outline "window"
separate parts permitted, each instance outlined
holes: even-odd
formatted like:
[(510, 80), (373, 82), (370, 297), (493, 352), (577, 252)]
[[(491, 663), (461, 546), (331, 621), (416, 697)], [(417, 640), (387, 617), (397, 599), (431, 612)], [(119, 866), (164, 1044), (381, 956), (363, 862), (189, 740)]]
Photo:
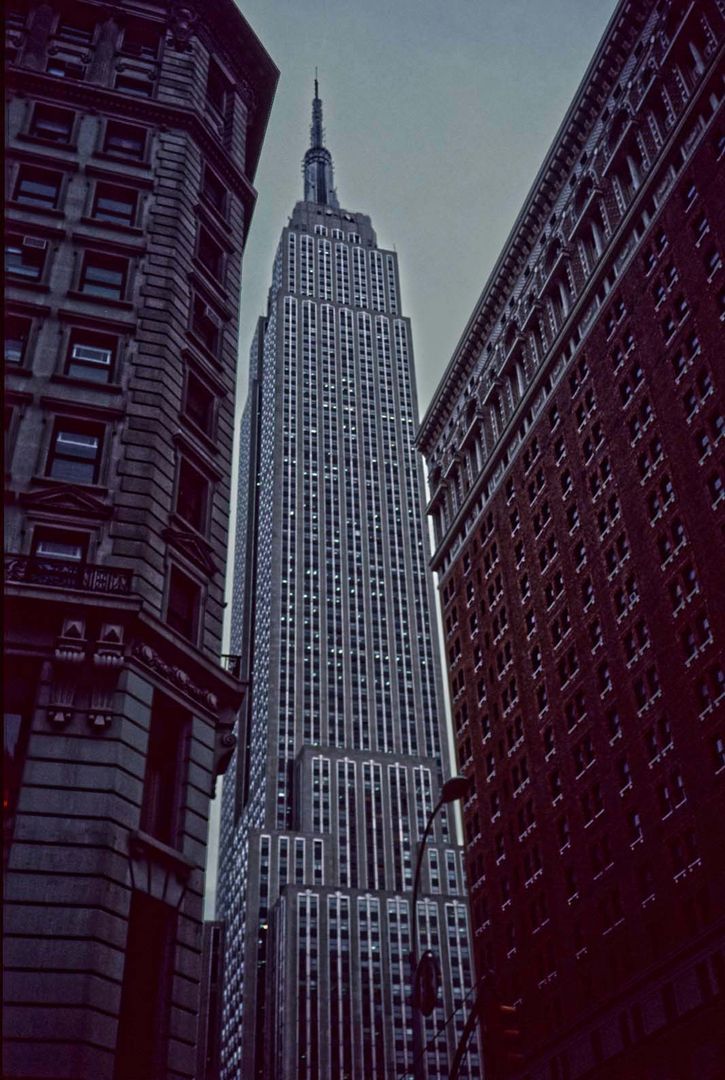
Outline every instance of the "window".
[(133, 190), (106, 183), (97, 183), (92, 210), (92, 216), (97, 220), (131, 226), (135, 223), (137, 204), (137, 192)]
[(88, 45), (92, 43), (96, 23), (91, 12), (85, 12), (81, 9), (75, 13), (73, 18), (61, 16), (54, 35), (64, 41), (79, 45)]
[(47, 248), (47, 241), (34, 237), (27, 237), (11, 236), (6, 239), (5, 250), (5, 271), (8, 277), (28, 281), (41, 281), (45, 264)]
[(4, 707), (3, 735), (3, 861), (6, 865), (13, 836), (14, 817), (20, 792), (35, 699), (40, 676), (39, 663), (20, 657), (13, 657), (13, 679), (6, 681)]
[(28, 166), (20, 166), (14, 192), (15, 201), (34, 207), (53, 208), (57, 206), (60, 194), (62, 177), (61, 173)]
[(124, 29), (122, 50), (126, 52), (144, 59), (153, 59), (157, 58), (160, 38), (160, 29), (156, 26), (135, 22)]
[(211, 236), (207, 230), (202, 227), (199, 232), (198, 253), (199, 260), (205, 267), (216, 279), (221, 280), (223, 276), (223, 253), (221, 247)]
[(86, 559), (88, 544), (88, 535), (45, 528), (38, 528), (34, 531), (32, 553), (38, 558), (59, 559), (79, 563)]
[(108, 154), (135, 160), (143, 160), (145, 155), (146, 141), (146, 133), (144, 129), (114, 121), (108, 121), (106, 129), (104, 151)]
[(6, 316), (4, 332), (4, 359), (6, 364), (17, 365), (22, 365), (26, 357), (26, 353), (31, 327), (31, 319), (11, 314)]
[(71, 111), (42, 104), (37, 104), (34, 110), (30, 126), (29, 133), (33, 137), (47, 140), (57, 143), (70, 143), (75, 114)]
[(75, 378), (87, 379), (94, 382), (107, 383), (113, 379), (113, 368), (118, 342), (116, 338), (81, 329), (71, 330), (65, 370), (65, 374)]
[(126, 93), (142, 97), (151, 97), (154, 84), (149, 72), (136, 69), (131, 69), (124, 72), (118, 72), (115, 77), (115, 89), (120, 90)]
[(141, 829), (169, 846), (177, 846), (180, 838), (184, 797), (184, 778), (183, 773), (190, 719), (189, 715), (172, 701), (155, 691), (153, 701), (147, 750), (141, 822)]
[(97, 482), (99, 470), (103, 438), (103, 429), (98, 425), (83, 424), (79, 421), (58, 419), (54, 430), (46, 474), (57, 479), (73, 483), (92, 484)]
[(219, 348), (221, 336), (221, 329), (220, 320), (209, 306), (200, 297), (196, 296), (193, 303), (191, 329), (211, 353), (216, 354)]
[(212, 60), (210, 60), (207, 82), (206, 95), (208, 103), (217, 111), (223, 115), (225, 111), (227, 93), (229, 88), (227, 81), (218, 65)]
[(186, 522), (201, 532), (206, 532), (209, 485), (207, 479), (184, 458), (180, 461), (178, 477), (176, 511)]
[(187, 380), (185, 410), (186, 415), (207, 435), (212, 435), (214, 430), (215, 394), (193, 372), (189, 372)]
[(206, 202), (213, 206), (221, 215), (225, 215), (227, 196), (227, 190), (224, 184), (207, 165), (204, 170), (202, 186), (202, 195)]
[(64, 53), (66, 54), (55, 54), (48, 59), (46, 67), (46, 73), (59, 78), (82, 80), (85, 78), (85, 65), (76, 54)]
[[(145, 892), (132, 890), (131, 895), (116, 1050), (115, 1080), (134, 1080), (139, 1076), (163, 1075), (168, 1051), (168, 1022), (173, 966), (172, 951), (176, 936), (177, 913), (175, 909)], [(149, 1000), (148, 988), (154, 986), (154, 993)]]
[(199, 585), (188, 577), (175, 566), (172, 566), (169, 577), (169, 589), (166, 621), (170, 627), (188, 639), (193, 641), (196, 635), (200, 604), (201, 590)]
[(121, 258), (109, 256), (96, 252), (88, 252), (85, 256), (80, 279), (80, 291), (85, 294), (111, 299), (120, 300), (124, 297), (128, 272), (128, 260)]

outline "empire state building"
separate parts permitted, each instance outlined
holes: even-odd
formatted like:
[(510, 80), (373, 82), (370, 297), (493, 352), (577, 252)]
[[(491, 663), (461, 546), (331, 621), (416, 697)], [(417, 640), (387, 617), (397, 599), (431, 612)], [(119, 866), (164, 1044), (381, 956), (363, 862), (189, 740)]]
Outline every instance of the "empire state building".
[[(303, 159), (304, 199), (296, 204), (277, 247), (266, 316), (259, 320), (250, 358), (249, 394), (242, 420), (232, 642), (250, 689), (239, 723), (238, 747), (224, 782), (218, 916), (225, 920), (227, 945), (222, 1039), (224, 1080), (387, 1080), (417, 1071), (410, 997), (411, 905), (415, 859), (426, 821), (452, 768), (443, 726), (444, 710), (437, 652), (421, 468), (414, 446), (418, 416), (409, 319), (403, 315), (396, 253), (380, 248), (368, 216), (341, 209), (335, 192), (332, 157), (324, 145), (322, 106), (315, 83), (311, 144)], [(422, 1068), (428, 1078), (446, 1077), (466, 1018), (473, 977), (461, 853), (445, 808), (437, 817), (423, 864), (417, 914), (419, 951), (430, 947), (440, 961), (442, 986), (438, 1006), (424, 1022)], [(481, 1069), (474, 1039), (460, 1075), (478, 1078)]]

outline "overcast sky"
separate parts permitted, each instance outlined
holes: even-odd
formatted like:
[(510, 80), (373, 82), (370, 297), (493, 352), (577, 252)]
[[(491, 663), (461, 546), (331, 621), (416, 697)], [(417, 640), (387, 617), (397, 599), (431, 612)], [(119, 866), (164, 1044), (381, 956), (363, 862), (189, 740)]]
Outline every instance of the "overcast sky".
[(343, 209), (369, 213), (382, 246), (395, 247), (399, 255), (403, 310), (411, 317), (421, 413), (425, 410), (615, 6), (612, 0), (244, 0), (238, 5), (282, 73), (255, 182), (259, 195), (244, 259), (240, 347), (243, 402), (246, 391), (247, 357), (256, 319), (265, 309), (273, 258), (282, 227), (302, 193), (301, 160), (308, 145), (314, 70), (318, 66), (327, 146), (333, 155), (338, 196)]
[[(302, 193), (301, 161), (309, 142), (314, 71), (318, 68), (327, 146), (333, 156), (338, 197), (343, 209), (370, 214), (380, 245), (398, 250), (403, 311), (411, 317), (421, 415), (425, 410), (616, 4), (616, 0), (238, 0), (238, 5), (281, 73), (255, 183), (259, 194), (244, 257), (241, 313), (239, 409), (245, 401), (249, 349), (257, 318), (264, 312), (279, 233)], [(207, 918), (213, 906), (218, 806), (216, 799), (210, 833)]]

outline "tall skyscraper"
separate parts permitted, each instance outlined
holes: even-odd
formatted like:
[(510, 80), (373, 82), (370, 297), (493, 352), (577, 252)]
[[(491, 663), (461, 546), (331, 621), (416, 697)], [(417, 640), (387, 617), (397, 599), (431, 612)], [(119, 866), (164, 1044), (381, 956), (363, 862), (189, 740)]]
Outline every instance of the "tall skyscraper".
[(5, 557), (4, 878), (3, 1077), (115, 1080), (196, 1077), (195, 1041), (202, 966), (201, 937), (208, 811), (216, 777), (229, 759), (242, 686), (220, 657), (232, 453), (241, 259), (256, 194), (252, 186), (278, 72), (232, 0), (177, 4), (170, 0), (31, 3), (6, 4), (8, 110), (5, 361)]
[(423, 421), (419, 441), (428, 463), (456, 736), (462, 766), (476, 781), (464, 811), (477, 960), (494, 974), (501, 996), (519, 1003), (525, 1061), (514, 1074), (539, 1078), (722, 1077), (725, 1058), (725, 847), (722, 836), (725, 773), (724, 576), (722, 538), (725, 480), (722, 463), (724, 376), (723, 161), (725, 154), (721, 76), (725, 30), (722, 4), (638, 1), (619, 4)]
[[(413, 1022), (409, 1005), (411, 896), (417, 844), (450, 767), (438, 664), (420, 467), (414, 447), (417, 413), (409, 320), (402, 313), (396, 254), (379, 248), (368, 216), (340, 210), (334, 188), (332, 158), (323, 143), (322, 106), (315, 87), (311, 145), (304, 159), (304, 200), (296, 205), (277, 249), (266, 318), (260, 320), (251, 354), (249, 395), (242, 423), (232, 642), (251, 687), (223, 796), (219, 915), (226, 920), (227, 945), (222, 1074), (230, 1078), (386, 1078), (413, 1073)], [(441, 961), (443, 990), (439, 1006), (425, 1024), (427, 1077), (445, 1077), (465, 1018), (465, 1008), (435, 1037), (472, 984), (468, 921), (460, 856), (446, 812), (440, 814), (425, 862), (419, 912), (421, 947), (431, 946)], [(479, 1076), (475, 1046), (461, 1075)]]

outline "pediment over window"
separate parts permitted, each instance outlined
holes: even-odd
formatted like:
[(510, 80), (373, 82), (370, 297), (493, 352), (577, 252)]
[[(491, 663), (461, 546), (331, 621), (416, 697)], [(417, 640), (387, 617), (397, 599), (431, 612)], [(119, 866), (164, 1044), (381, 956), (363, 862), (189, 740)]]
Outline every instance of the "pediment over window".
[(51, 489), (36, 490), (24, 493), (19, 497), (19, 501), (29, 509), (50, 511), (60, 514), (93, 518), (106, 518), (111, 515), (112, 507), (109, 503), (82, 489), (69, 485), (59, 487), (55, 486)]
[(163, 535), (165, 540), (176, 548), (179, 552), (204, 571), (210, 577), (217, 572), (217, 566), (212, 554), (212, 548), (204, 539), (193, 532), (177, 525), (173, 525), (164, 530)]

